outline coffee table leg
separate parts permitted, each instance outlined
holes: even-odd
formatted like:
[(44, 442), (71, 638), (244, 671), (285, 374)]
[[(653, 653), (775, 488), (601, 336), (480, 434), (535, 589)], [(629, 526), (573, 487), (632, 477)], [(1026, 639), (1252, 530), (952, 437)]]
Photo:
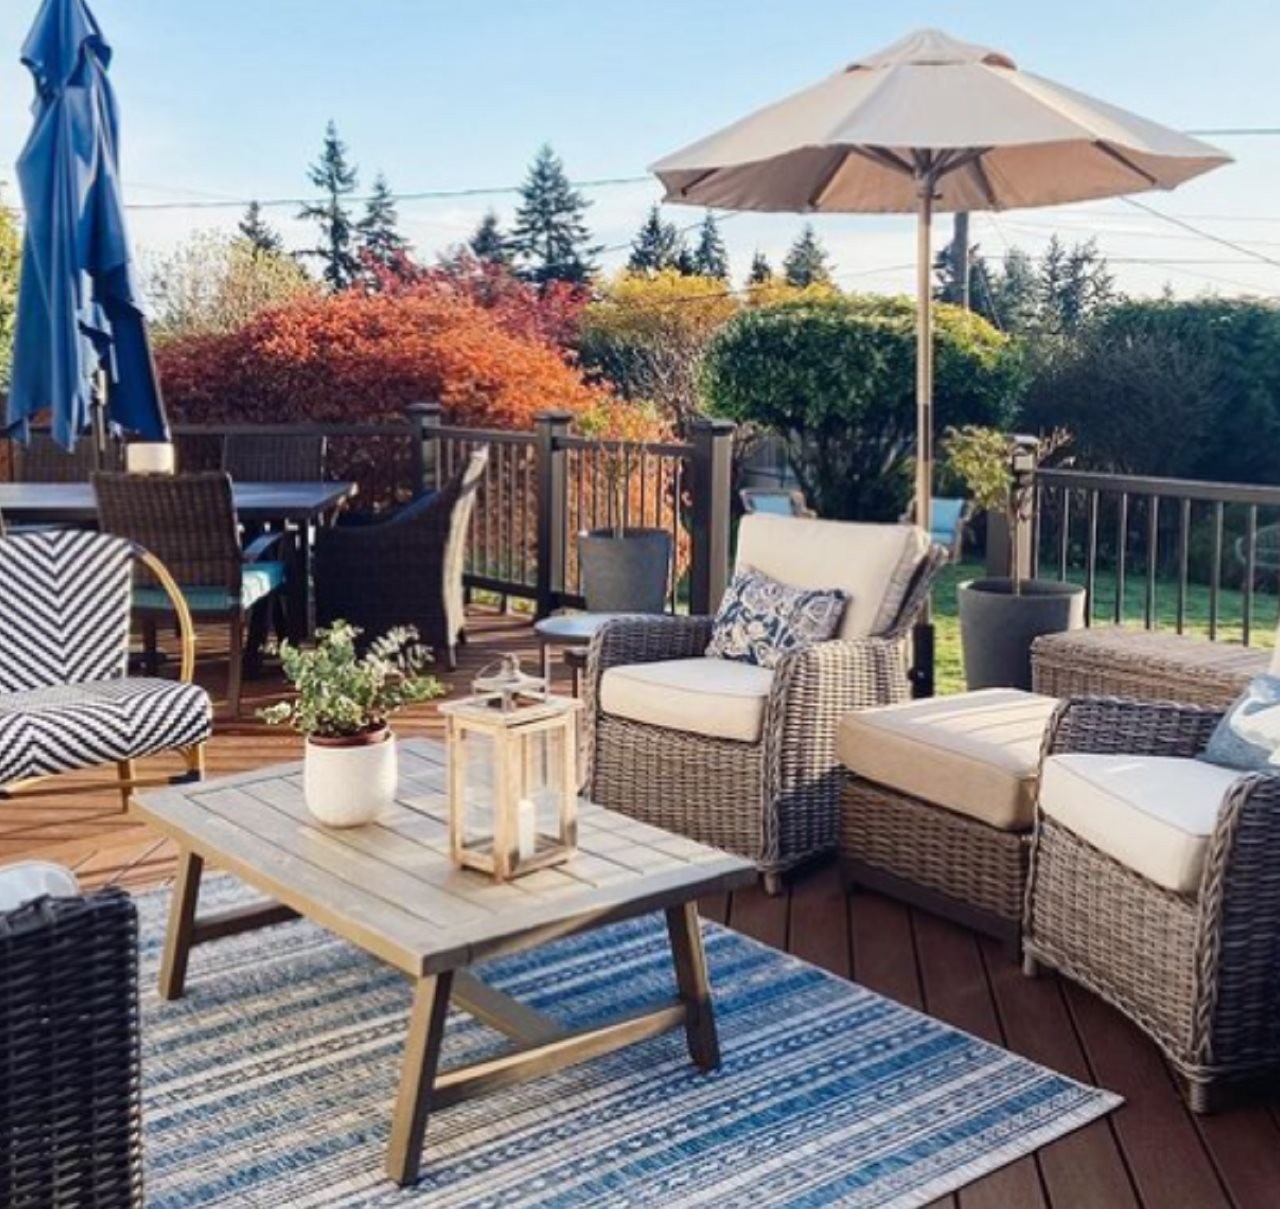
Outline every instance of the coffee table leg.
[(686, 1007), (686, 1034), (690, 1055), (696, 1065), (706, 1071), (715, 1070), (721, 1062), (705, 954), (696, 903), (691, 901), (680, 906), (667, 909), (666, 917), (680, 999)]
[(439, 975), (422, 977), (416, 984), (387, 1160), (387, 1175), (401, 1186), (413, 1183), (418, 1178), (433, 1086), (437, 1072), (452, 986), (452, 974), (447, 972)]
[(175, 1000), (182, 996), (193, 937), (196, 911), (203, 866), (203, 858), (185, 849), (180, 852), (177, 876), (172, 891), (167, 932), (159, 979), (159, 993), (164, 1000)]

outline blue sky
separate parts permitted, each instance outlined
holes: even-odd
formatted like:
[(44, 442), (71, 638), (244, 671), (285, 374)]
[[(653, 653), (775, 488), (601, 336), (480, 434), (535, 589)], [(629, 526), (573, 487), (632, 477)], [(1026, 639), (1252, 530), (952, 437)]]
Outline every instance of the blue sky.
[[(93, 6), (117, 52), (113, 73), (123, 109), (125, 178), (134, 204), (299, 195), (327, 119), (335, 118), (366, 183), (381, 168), (397, 190), (452, 189), (517, 183), (538, 144), (551, 140), (576, 179), (633, 176), (658, 157), (925, 24), (1006, 50), (1023, 66), (1178, 128), (1280, 126), (1280, 89), (1274, 58), (1280, 39), (1280, 5), (1271, 0), (1044, 3), (1040, 0), (871, 4), (854, 0), (491, 0), (487, 5), (418, 0), (98, 0)], [(1013, 242), (1038, 252), (1054, 226), (1070, 239), (1096, 233), (1116, 259), (1182, 261), (1180, 265), (1119, 264), (1116, 275), (1132, 290), (1156, 290), (1167, 280), (1181, 293), (1242, 287), (1280, 295), (1280, 269), (1244, 257), (1110, 203), (975, 219), (975, 238), (992, 254)], [(1280, 261), (1280, 138), (1218, 139), (1239, 162), (1151, 203)], [(837, 216), (817, 224), (847, 285), (909, 289), (913, 242), (908, 219)], [(36, 0), (6, 0), (0, 8), (0, 179), (12, 181), (12, 164), (26, 133), (30, 82), (16, 60)], [(401, 211), (407, 233), (426, 253), (466, 235), (488, 204), (508, 215), (511, 197), (406, 203)], [(628, 240), (658, 190), (648, 183), (593, 191), (592, 226), (606, 245)], [(192, 230), (231, 224), (235, 210), (135, 210), (132, 231), (141, 249), (163, 249)], [(787, 216), (744, 216), (726, 224), (725, 235), (740, 272), (756, 247), (779, 258), (801, 221)], [(284, 209), (270, 215), (298, 245), (307, 235)], [(692, 223), (699, 215), (673, 207), (671, 217)]]

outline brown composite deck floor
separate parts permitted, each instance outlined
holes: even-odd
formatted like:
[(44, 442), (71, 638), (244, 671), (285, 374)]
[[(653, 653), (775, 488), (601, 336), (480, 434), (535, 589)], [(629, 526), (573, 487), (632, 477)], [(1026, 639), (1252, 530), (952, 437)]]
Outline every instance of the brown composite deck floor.
[[(938, 1203), (954, 1209), (1280, 1209), (1280, 1103), (1243, 1108), (1217, 1117), (1197, 1119), (1187, 1114), (1159, 1054), (1120, 1015), (1093, 997), (1050, 976), (1027, 981), (997, 944), (874, 894), (843, 895), (835, 866), (823, 866), (794, 881), (786, 895), (772, 900), (755, 887), (703, 905), (705, 913), (723, 923), (1077, 1078), (1097, 1082), (1122, 1094), (1128, 1103), (1109, 1119), (1092, 1125)], [(114, 882), (138, 890), (165, 884), (175, 868), (170, 844), (120, 813), (116, 794), (88, 794), (33, 803), (0, 803), (0, 863), (36, 855), (74, 866), (87, 886)], [(220, 724), (208, 756), (212, 776), (297, 756), (298, 740), (255, 722), (250, 713), (280, 691), (278, 674), (246, 683), (245, 718)], [(462, 685), (499, 652), (518, 650), (535, 667), (535, 645), (527, 622), (476, 610), (471, 640), (451, 681)], [(216, 629), (201, 632), (201, 678), (217, 696), (225, 678), (225, 640)], [(401, 733), (438, 736), (442, 731), (433, 707), (423, 707), (398, 723)]]

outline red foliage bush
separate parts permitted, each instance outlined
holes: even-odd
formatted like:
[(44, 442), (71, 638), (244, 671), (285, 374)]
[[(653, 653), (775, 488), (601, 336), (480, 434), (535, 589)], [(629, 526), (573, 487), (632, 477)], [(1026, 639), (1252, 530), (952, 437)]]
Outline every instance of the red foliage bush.
[(478, 258), (464, 250), (437, 266), (420, 266), (406, 256), (389, 265), (371, 263), (367, 265), (371, 286), (378, 293), (405, 296), (422, 292), (455, 294), (490, 312), (502, 328), (515, 336), (555, 347), (568, 360), (575, 360), (583, 311), (590, 300), (590, 292), (582, 286), (560, 281), (548, 282), (540, 288), (521, 280), (508, 267)]
[(583, 410), (602, 398), (546, 339), (522, 332), (512, 315), (483, 307), (452, 286), (430, 279), (387, 293), (347, 292), (329, 297), (303, 297), (251, 318), (243, 328), (227, 335), (198, 335), (166, 342), (155, 353), (165, 397), (173, 419), (199, 423), (236, 422), (286, 423), (291, 421), (348, 422), (394, 418), (411, 402), (439, 400), (447, 422), (479, 427), (528, 429), (537, 413), (549, 409)]

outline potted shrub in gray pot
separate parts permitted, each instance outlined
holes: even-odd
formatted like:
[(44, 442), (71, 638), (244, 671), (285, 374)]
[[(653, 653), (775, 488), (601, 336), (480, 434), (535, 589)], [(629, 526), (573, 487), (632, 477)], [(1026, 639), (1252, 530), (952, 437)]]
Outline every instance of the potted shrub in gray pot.
[(578, 537), (578, 553), (584, 599), (589, 612), (659, 613), (664, 611), (673, 549), (672, 535), (664, 529), (627, 525), (632, 486), (639, 469), (639, 460), (628, 447), (642, 441), (664, 439), (666, 427), (652, 405), (617, 402), (599, 405), (581, 414), (577, 422), (580, 433), (594, 440), (595, 466), (604, 479), (608, 525), (582, 531)]
[(1003, 529), (1007, 538), (1009, 575), (970, 580), (958, 585), (958, 600), (962, 649), (967, 687), (972, 690), (989, 687), (1031, 688), (1031, 645), (1038, 636), (1080, 628), (1084, 623), (1085, 591), (1079, 584), (1025, 577), (1019, 530), (1030, 518), (1033, 494), (1032, 471), (1037, 461), (1064, 442), (1064, 434), (1055, 434), (1039, 442), (976, 426), (948, 430), (944, 440), (946, 468), (964, 483), (975, 508), (1004, 518), (1005, 524), (988, 528), (993, 537)]

